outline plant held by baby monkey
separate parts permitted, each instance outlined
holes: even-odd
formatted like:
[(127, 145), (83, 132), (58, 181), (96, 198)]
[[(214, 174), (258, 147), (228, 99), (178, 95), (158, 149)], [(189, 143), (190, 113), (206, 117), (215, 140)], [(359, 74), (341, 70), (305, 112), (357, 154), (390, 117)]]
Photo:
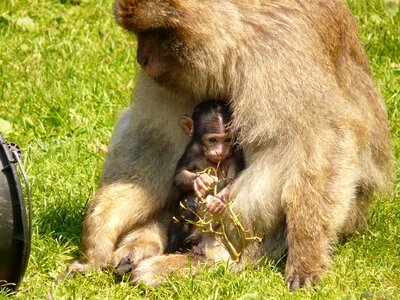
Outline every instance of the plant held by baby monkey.
[[(190, 211), (188, 212), (196, 217), (193, 219), (187, 219), (183, 214), (182, 217), (183, 221), (193, 225), (196, 229), (202, 233), (214, 234), (216, 240), (228, 250), (233, 261), (238, 261), (240, 258), (249, 241), (262, 242), (261, 238), (256, 236), (252, 236), (250, 230), (246, 230), (239, 219), (240, 215), (235, 213), (232, 207), (235, 199), (233, 198), (225, 202), (226, 206), (224, 219), (221, 215), (215, 217), (206, 207), (208, 202), (205, 197), (199, 195), (198, 200), (199, 207), (196, 209), (191, 208), (186, 201), (180, 201), (180, 207), (184, 210)], [(218, 179), (218, 173), (219, 163), (216, 168), (210, 167), (197, 173), (200, 174), (205, 173), (214, 178), (216, 178), (216, 183), (211, 187), (209, 187), (209, 194), (216, 196), (218, 193), (218, 183), (228, 180), (231, 180), (232, 178), (223, 177)], [(226, 229), (228, 223), (236, 232), (236, 236), (238, 236), (241, 243), (237, 246), (238, 243), (234, 243), (229, 236)], [(181, 222), (174, 216), (174, 222)]]

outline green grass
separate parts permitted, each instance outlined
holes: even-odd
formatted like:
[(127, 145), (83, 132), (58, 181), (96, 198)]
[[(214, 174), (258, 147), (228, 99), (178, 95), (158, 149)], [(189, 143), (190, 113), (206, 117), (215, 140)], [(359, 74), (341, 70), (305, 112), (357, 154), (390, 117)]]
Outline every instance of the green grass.
[[(267, 263), (257, 270), (247, 270), (237, 275), (232, 274), (222, 266), (213, 271), (204, 269), (199, 276), (183, 280), (172, 279), (165, 286), (154, 288), (136, 287), (116, 280), (111, 273), (103, 272), (64, 278), (60, 276), (68, 263), (77, 256), (86, 204), (92, 198), (98, 183), (107, 144), (120, 111), (128, 105), (137, 68), (135, 61), (135, 40), (114, 24), (111, 0), (7, 0), (0, 3), (0, 130), (13, 126), (4, 134), (7, 140), (16, 142), (24, 149), (23, 157), (31, 185), (34, 210), (32, 251), (25, 279), (14, 298), (45, 298), (50, 295), (54, 298), (119, 298), (224, 299), (255, 299), (359, 299), (367, 290), (377, 295), (384, 294), (387, 299), (400, 299), (400, 187), (398, 174), (392, 197), (376, 200), (370, 214), (370, 227), (365, 233), (353, 236), (344, 245), (337, 245), (332, 267), (318, 286), (289, 294), (283, 278), (284, 263)], [(400, 158), (400, 12), (395, 16), (378, 0), (365, 1), (349, 0), (349, 5), (356, 16), (362, 32), (362, 39), (369, 56), (374, 75), (387, 104), (393, 139), (393, 146), (396, 157)], [(0, 292), (0, 298), (6, 297), (5, 292)]]

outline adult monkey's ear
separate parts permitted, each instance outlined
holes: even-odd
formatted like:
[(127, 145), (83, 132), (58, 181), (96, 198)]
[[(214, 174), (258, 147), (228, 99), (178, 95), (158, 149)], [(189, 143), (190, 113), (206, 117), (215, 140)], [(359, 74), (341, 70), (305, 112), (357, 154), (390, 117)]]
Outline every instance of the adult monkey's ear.
[(194, 136), (193, 135), (193, 120), (190, 116), (185, 114), (186, 115), (182, 115), (180, 120), (179, 123), (180, 126), (185, 133), (190, 137)]

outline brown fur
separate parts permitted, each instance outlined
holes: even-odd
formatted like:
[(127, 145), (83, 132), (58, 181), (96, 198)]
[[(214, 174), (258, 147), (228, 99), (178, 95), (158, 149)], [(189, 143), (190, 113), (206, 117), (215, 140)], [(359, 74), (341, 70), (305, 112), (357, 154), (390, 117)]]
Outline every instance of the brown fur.
[(118, 0), (115, 5), (116, 20), (122, 26), (138, 35), (138, 59), (143, 71), (138, 77), (132, 104), (116, 128), (104, 172), (103, 181), (85, 221), (84, 242), (88, 263), (99, 267), (113, 260), (120, 241), (125, 235), (145, 227), (154, 233), (131, 241), (129, 248), (124, 255), (133, 256), (149, 243), (159, 242), (159, 249), (136, 258), (138, 265), (132, 276), (134, 281), (140, 280), (151, 284), (153, 277), (174, 267), (175, 258), (170, 260), (164, 256), (140, 260), (162, 252), (165, 244), (165, 224), (159, 220), (164, 218), (174, 166), (187, 142), (180, 130), (170, 125), (183, 113), (190, 113), (200, 99), (218, 98), (229, 99), (233, 112), (233, 130), (239, 130), (247, 166), (233, 185), (234, 210), (241, 215), (243, 224), (264, 240), (260, 246), (250, 245), (245, 253), (247, 259), (258, 259), (261, 255), (277, 257), (287, 248), (286, 278), (292, 289), (308, 284), (327, 269), (332, 245), (338, 238), (364, 228), (369, 198), (375, 190), (384, 188), (390, 179), (392, 159), (389, 131), (385, 107), (373, 81), (365, 53), (360, 43), (354, 19), (341, 1), (301, 0), (249, 0)]

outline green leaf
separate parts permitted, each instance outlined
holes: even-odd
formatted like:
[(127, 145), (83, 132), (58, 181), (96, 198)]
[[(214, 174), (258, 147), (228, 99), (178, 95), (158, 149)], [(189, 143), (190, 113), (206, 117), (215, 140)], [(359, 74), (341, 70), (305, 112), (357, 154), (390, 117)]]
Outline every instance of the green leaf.
[(5, 134), (10, 133), (12, 131), (12, 127), (11, 123), (3, 119), (0, 119), (0, 132), (4, 133)]
[(267, 299), (266, 297), (257, 292), (253, 293), (249, 293), (242, 296), (237, 300), (263, 300)]
[(399, 8), (400, 2), (399, 0), (384, 0), (385, 12), (389, 15), (394, 16), (399, 12)]
[(379, 25), (382, 21), (382, 20), (378, 15), (374, 14), (373, 16), (372, 14), (370, 18), (372, 22)]
[(20, 17), (22, 18), (17, 18), (15, 21), (16, 25), (21, 28), (29, 31), (33, 31), (36, 27), (36, 25), (33, 20), (29, 17)]
[(0, 23), (9, 24), (10, 20), (11, 22), (11, 17), (6, 13), (4, 13), (0, 15)]

